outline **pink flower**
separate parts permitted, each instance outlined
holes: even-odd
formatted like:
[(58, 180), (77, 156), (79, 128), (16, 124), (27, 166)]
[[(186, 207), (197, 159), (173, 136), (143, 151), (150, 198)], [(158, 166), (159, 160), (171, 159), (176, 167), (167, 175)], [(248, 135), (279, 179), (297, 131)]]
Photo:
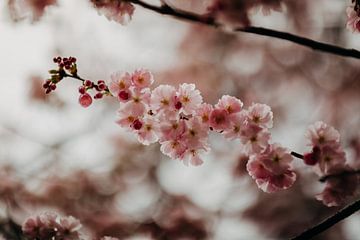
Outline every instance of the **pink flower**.
[(215, 130), (220, 131), (222, 131), (228, 128), (230, 123), (229, 116), (228, 112), (224, 109), (220, 109), (214, 108), (216, 109), (213, 109), (210, 115), (210, 121), (209, 119), (210, 127), (211, 127)]
[(129, 102), (120, 107), (118, 111), (118, 120), (116, 121), (121, 127), (125, 127), (130, 128), (135, 120), (142, 116), (144, 114), (145, 110), (145, 106), (146, 105), (137, 103)]
[(242, 108), (243, 104), (240, 100), (234, 97), (227, 95), (225, 95), (221, 97), (221, 98), (215, 106), (216, 109), (222, 109), (226, 110), (229, 114), (240, 112)]
[(272, 128), (273, 124), (273, 114), (270, 107), (269, 106), (265, 104), (254, 103), (248, 108), (247, 113), (249, 122), (250, 122), (264, 128)]
[(272, 144), (274, 145), (269, 145), (267, 149), (263, 153), (259, 154), (255, 154), (251, 155), (247, 164), (247, 169), (250, 175), (256, 182), (259, 188), (268, 193), (275, 192), (284, 189), (286, 189), (293, 185), (296, 179), (296, 174), (292, 169), (290, 165), (293, 159), (291, 155), (288, 150), (284, 148), (277, 144)]
[(199, 155), (201, 151), (203, 152), (204, 150), (189, 148), (184, 154), (183, 158), (181, 159), (186, 166), (190, 165), (189, 164), (189, 163), (194, 166), (198, 166), (203, 164), (203, 161)]
[(348, 6), (346, 10), (347, 16), (347, 21), (346, 25), (347, 29), (351, 30), (353, 32), (360, 32), (360, 13), (356, 11), (355, 10), (353, 6), (349, 7)]
[(263, 152), (268, 146), (270, 138), (270, 134), (269, 131), (258, 126), (253, 124), (246, 124), (248, 125), (244, 126), (242, 131), (241, 132), (241, 136), (240, 141), (241, 139), (242, 144), (244, 144), (246, 151), (250, 154)]
[(162, 153), (168, 156), (173, 159), (179, 159), (183, 158), (183, 155), (187, 149), (185, 145), (181, 141), (177, 140), (174, 139), (174, 140), (165, 141), (161, 143), (161, 145), (160, 149)]
[(120, 240), (118, 238), (106, 236), (104, 237), (102, 237), (101, 240)]
[(153, 109), (153, 110), (158, 111), (163, 110), (167, 110), (171, 111), (175, 110), (175, 103), (176, 91), (174, 87), (169, 85), (160, 85), (152, 91), (151, 100), (151, 105)]
[[(360, 179), (357, 174), (345, 174), (334, 177), (326, 179), (326, 185), (322, 193), (316, 195), (316, 199), (323, 202), (327, 206), (329, 207), (342, 205), (346, 203), (346, 201), (355, 196), (358, 192), (358, 186)], [(328, 174), (333, 174), (354, 170), (345, 166), (343, 169), (339, 170), (332, 172)]]
[[(195, 84), (190, 84), (184, 83), (179, 86), (177, 97), (176, 99), (181, 103), (183, 113), (190, 115), (191, 114), (195, 113), (196, 109), (199, 107), (202, 102), (202, 97), (199, 90), (195, 89)], [(174, 103), (177, 104), (177, 103), (178, 102)]]
[(59, 223), (57, 229), (58, 232), (57, 235), (63, 237), (60, 239), (69, 240), (80, 240), (80, 235), (79, 230), (80, 230), (82, 226), (79, 220), (71, 216), (67, 217), (64, 217), (60, 218)]
[(213, 106), (210, 104), (204, 103), (199, 106), (199, 107), (196, 111), (196, 115), (201, 118), (202, 123), (209, 125), (210, 115), (213, 109)]
[(150, 87), (154, 81), (153, 76), (148, 70), (140, 69), (139, 70), (135, 70), (131, 77), (133, 85), (137, 88), (143, 89), (142, 88)]
[(316, 122), (312, 125), (310, 125), (306, 134), (307, 139), (308, 138), (310, 147), (311, 146), (316, 146), (316, 145), (320, 146), (328, 144), (339, 143), (340, 139), (340, 135), (339, 132), (332, 127), (321, 121), (317, 121), (319, 122)]
[(85, 94), (81, 94), (79, 98), (79, 102), (81, 106), (85, 108), (89, 107), (92, 103), (92, 97), (87, 93), (83, 93)]
[(235, 114), (231, 114), (229, 118), (229, 128), (228, 128), (225, 130), (224, 130), (223, 134), (225, 138), (232, 139), (240, 138), (241, 137), (241, 133), (244, 127), (247, 123), (247, 116), (245, 111), (241, 111), (241, 112)]
[(326, 145), (328, 146), (324, 146), (321, 150), (320, 159), (317, 166), (318, 166), (319, 170), (319, 175), (327, 174), (331, 172), (335, 171), (338, 169), (343, 169), (345, 165), (346, 160), (345, 156), (345, 152), (342, 149), (340, 145), (336, 147), (333, 146), (335, 145)]
[[(193, 151), (197, 152), (197, 149), (202, 149), (206, 151), (209, 150), (208, 143), (207, 144), (208, 137), (208, 133), (209, 129), (201, 123), (201, 121), (197, 118), (191, 118), (190, 120), (186, 121), (186, 129), (183, 135), (182, 136), (182, 140), (188, 148), (193, 150)], [(192, 155), (196, 155), (193, 152)]]
[(160, 142), (178, 139), (180, 139), (185, 132), (186, 128), (186, 125), (184, 120), (169, 120), (171, 121), (164, 122), (160, 122)]
[(158, 137), (157, 135), (159, 131), (159, 123), (153, 118), (147, 117), (143, 119), (143, 124), (142, 128), (138, 131), (138, 141), (145, 145), (150, 145), (148, 144), (154, 143), (158, 141)]
[(104, 0), (91, 0), (97, 9), (99, 13), (99, 14), (103, 15), (109, 20), (113, 20), (123, 25), (127, 24), (131, 19), (134, 12), (135, 8), (132, 4), (125, 1), (119, 0), (120, 1)]
[(111, 81), (109, 85), (109, 89), (112, 94), (113, 95), (118, 97), (119, 101), (124, 102), (126, 102), (129, 98), (131, 94), (130, 95), (129, 89), (131, 85), (131, 76), (129, 73), (125, 72), (124, 73), (120, 72), (117, 72), (111, 75)]

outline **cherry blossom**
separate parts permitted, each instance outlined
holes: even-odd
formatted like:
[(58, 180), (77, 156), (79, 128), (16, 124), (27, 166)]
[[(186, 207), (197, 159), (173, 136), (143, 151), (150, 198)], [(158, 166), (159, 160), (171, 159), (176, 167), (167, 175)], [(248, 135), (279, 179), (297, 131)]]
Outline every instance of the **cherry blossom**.
[(247, 124), (245, 128), (241, 131), (241, 137), (240, 139), (246, 150), (249, 154), (256, 153), (260, 153), (264, 151), (268, 146), (270, 138), (270, 132), (266, 129), (264, 129), (254, 124)]
[(111, 75), (111, 80), (109, 84), (109, 89), (112, 94), (113, 95), (118, 97), (119, 101), (124, 102), (126, 102), (131, 96), (129, 89), (131, 85), (131, 76), (129, 73), (125, 72), (124, 73), (120, 72), (115, 73)]
[(268, 128), (272, 128), (273, 124), (273, 114), (270, 107), (269, 106), (265, 104), (254, 103), (248, 108), (247, 113), (248, 121), (261, 127)]
[(104, 0), (91, 0), (94, 6), (98, 11), (99, 15), (104, 15), (108, 20), (112, 20), (117, 22), (123, 25), (126, 25), (131, 19), (134, 12), (135, 8), (132, 4), (126, 1), (118, 0), (120, 1)]
[(162, 110), (173, 111), (175, 110), (175, 106), (176, 90), (173, 86), (167, 85), (160, 85), (152, 91), (151, 100), (151, 102), (153, 110), (158, 111)]
[[(336, 177), (334, 177), (327, 179), (326, 184), (324, 189), (321, 193), (316, 195), (316, 199), (323, 202), (328, 207), (338, 206), (346, 203), (346, 201), (357, 194), (358, 192), (357, 184), (359, 183), (360, 179), (358, 175), (354, 174), (341, 174)], [(336, 169), (328, 174), (336, 174), (341, 173), (344, 171), (349, 171), (353, 170), (350, 167), (346, 166), (347, 167)]]
[(347, 21), (346, 25), (347, 29), (348, 29), (353, 32), (360, 32), (360, 16), (359, 11), (355, 11), (354, 7), (352, 5), (351, 7), (347, 7), (346, 11), (347, 15)]
[(79, 221), (75, 218), (71, 216), (67, 217), (63, 217), (59, 216), (55, 213), (50, 212), (46, 212), (39, 215), (33, 217), (29, 217), (22, 226), (22, 228), (24, 235), (32, 239), (49, 239), (80, 240), (80, 234), (79, 230), (81, 229), (81, 225)]
[[(190, 84), (184, 83), (180, 85), (178, 90), (177, 101), (181, 103), (182, 111), (185, 114), (193, 114), (201, 103), (202, 103), (202, 96), (200, 95), (200, 91), (196, 89), (194, 84)], [(174, 103), (177, 104), (177, 103), (178, 102)]]
[(291, 163), (293, 158), (287, 149), (282, 147), (278, 144), (271, 144), (262, 154), (251, 155), (247, 164), (247, 169), (250, 175), (256, 182), (260, 189), (264, 191), (269, 193), (278, 191), (282, 189), (286, 189), (290, 187), (295, 182), (296, 178), (296, 173), (292, 170)]
[(147, 70), (142, 69), (138, 69), (132, 74), (131, 79), (134, 86), (141, 89), (143, 88), (150, 87), (154, 81), (152, 74)]

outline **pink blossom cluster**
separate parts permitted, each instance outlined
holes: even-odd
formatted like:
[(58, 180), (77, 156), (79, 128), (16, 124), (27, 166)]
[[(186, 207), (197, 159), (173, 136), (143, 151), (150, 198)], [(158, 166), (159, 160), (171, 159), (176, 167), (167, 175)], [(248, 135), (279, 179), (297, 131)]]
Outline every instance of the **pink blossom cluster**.
[(243, 103), (237, 98), (226, 95), (221, 97), (217, 104), (213, 105), (204, 103), (200, 91), (196, 89), (194, 84), (182, 83), (177, 88), (167, 85), (161, 85), (152, 90), (149, 88), (154, 80), (152, 75), (149, 71), (141, 69), (130, 73), (116, 73), (112, 75), (109, 87), (111, 93), (118, 98), (120, 105), (117, 122), (121, 126), (136, 134), (139, 141), (146, 145), (159, 141), (161, 152), (173, 159), (178, 159), (186, 165), (199, 165), (203, 163), (201, 155), (211, 149), (208, 142), (209, 131), (216, 131), (228, 139), (239, 139), (244, 150), (250, 157), (248, 168), (249, 173), (256, 181), (260, 188), (267, 192), (272, 192), (290, 187), (297, 177), (291, 167), (292, 157), (288, 151), (277, 144), (270, 144), (270, 134), (269, 129), (273, 124), (273, 115), (270, 107), (264, 104), (253, 103), (248, 109), (243, 109)]
[[(341, 175), (341, 173), (348, 172), (355, 170), (346, 164), (346, 160), (345, 153), (340, 144), (340, 135), (338, 131), (320, 120), (309, 127), (306, 136), (308, 140), (308, 145), (313, 149), (309, 152), (304, 154), (304, 160), (305, 164), (313, 166), (315, 172), (320, 176), (339, 175), (334, 178), (330, 178), (326, 181), (326, 185), (323, 192), (317, 195), (316, 198), (328, 206), (337, 206), (343, 203), (347, 198), (352, 196), (355, 194), (356, 188), (353, 184), (357, 182), (357, 175), (353, 175), (353, 176), (345, 174)], [(347, 182), (346, 185), (342, 183)]]
[(127, 24), (131, 19), (134, 12), (135, 8), (130, 2), (121, 0), (113, 1), (115, 0), (91, 0), (91, 1), (96, 9), (97, 9), (99, 14), (104, 15), (108, 20), (112, 20), (117, 22), (123, 25)]
[(36, 21), (40, 19), (43, 15), (47, 7), (57, 4), (57, 0), (11, 0), (7, 1), (8, 6), (12, 19), (17, 20), (21, 19), (29, 15), (33, 21)]
[(229, 24), (236, 25), (240, 24), (244, 26), (250, 25), (250, 20), (249, 15), (249, 11), (260, 7), (264, 15), (270, 14), (271, 10), (281, 11), (281, 4), (282, 0), (213, 0), (209, 7), (208, 6), (209, 14), (215, 17), (218, 21), (223, 22)]
[(349, 6), (351, 7), (347, 7), (346, 11), (347, 15), (347, 21), (346, 25), (347, 29), (348, 29), (353, 32), (360, 32), (360, 9), (357, 9), (353, 6)]
[(50, 212), (46, 212), (39, 215), (32, 217), (30, 217), (23, 223), (22, 228), (23, 233), (27, 238), (32, 239), (44, 239), (67, 240), (80, 240), (80, 233), (79, 231), (81, 227), (80, 221), (71, 216), (67, 217), (61, 217), (54, 213)]

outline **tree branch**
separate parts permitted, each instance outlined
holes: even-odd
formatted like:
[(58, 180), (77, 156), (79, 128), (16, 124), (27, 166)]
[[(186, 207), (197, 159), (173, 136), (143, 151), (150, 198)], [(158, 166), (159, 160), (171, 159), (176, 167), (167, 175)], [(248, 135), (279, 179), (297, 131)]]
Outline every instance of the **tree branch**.
[(346, 171), (336, 174), (322, 176), (319, 180), (320, 182), (324, 182), (329, 179), (333, 178), (342, 177), (348, 175), (353, 175), (360, 174), (360, 170), (355, 170), (351, 171), (350, 170)]
[(337, 223), (353, 214), (357, 211), (360, 210), (360, 199), (344, 208), (338, 212), (317, 225), (308, 229), (292, 239), (293, 240), (311, 239), (313, 237), (325, 231)]
[[(250, 27), (236, 28), (232, 30), (235, 32), (243, 32), (248, 33), (280, 39), (292, 42), (297, 44), (303, 46), (316, 50), (340, 56), (353, 58), (360, 59), (360, 51), (353, 49), (348, 49), (338, 46), (330, 44), (317, 41), (307, 38), (295, 35), (290, 33), (260, 27), (248, 26)], [(216, 22), (215, 18), (211, 16), (198, 15), (190, 12), (174, 9), (169, 6), (165, 4), (161, 6), (157, 6), (149, 4), (140, 0), (127, 0), (130, 2), (137, 5), (160, 14), (174, 17), (179, 19), (202, 24), (215, 27), (221, 27), (222, 25)]]

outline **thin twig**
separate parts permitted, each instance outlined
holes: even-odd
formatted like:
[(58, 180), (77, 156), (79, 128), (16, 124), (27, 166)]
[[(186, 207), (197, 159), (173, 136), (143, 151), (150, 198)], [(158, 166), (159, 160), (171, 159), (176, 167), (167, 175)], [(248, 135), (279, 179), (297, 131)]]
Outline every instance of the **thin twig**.
[(360, 199), (344, 208), (338, 212), (317, 225), (308, 229), (292, 239), (293, 240), (297, 240), (310, 239), (315, 236), (323, 232), (342, 220), (348, 217), (353, 214), (359, 210), (360, 210)]
[(292, 150), (291, 155), (292, 155), (297, 158), (302, 159), (304, 159), (304, 156), (303, 155), (293, 151)]
[[(353, 49), (349, 49), (334, 45), (317, 41), (285, 32), (270, 29), (261, 27), (248, 26), (250, 27), (236, 28), (232, 30), (235, 32), (243, 32), (248, 33), (280, 39), (292, 42), (297, 44), (303, 46), (316, 50), (340, 56), (353, 58), (360, 59), (360, 51)], [(127, 0), (130, 2), (137, 5), (141, 6), (146, 9), (153, 11), (160, 14), (165, 15), (171, 16), (179, 19), (202, 24), (215, 27), (221, 27), (222, 25), (216, 21), (214, 17), (205, 15), (200, 15), (185, 11), (172, 8), (166, 4), (159, 6), (152, 5), (140, 0)]]

